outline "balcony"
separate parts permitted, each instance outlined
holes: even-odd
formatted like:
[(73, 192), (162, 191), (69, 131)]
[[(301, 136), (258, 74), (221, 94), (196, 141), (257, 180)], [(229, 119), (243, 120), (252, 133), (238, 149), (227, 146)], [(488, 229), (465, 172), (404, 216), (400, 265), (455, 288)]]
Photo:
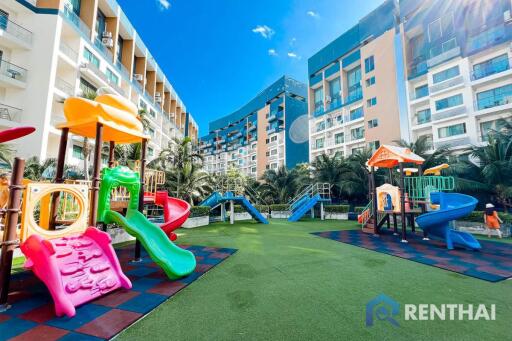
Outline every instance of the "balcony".
[(509, 35), (506, 28), (503, 24), (492, 27), (483, 26), (475, 30), (480, 32), (469, 37), (468, 36), (466, 48), (468, 54), (472, 54), (478, 51), (483, 50), (496, 45), (504, 42), (509, 39)]
[(61, 40), (60, 47), (60, 51), (74, 63), (76, 63), (78, 59), (78, 52), (77, 52), (72, 48), (68, 45), (62, 41)]
[(22, 111), (21, 109), (6, 105), (7, 104), (0, 103), (0, 119), (12, 122), (19, 122), (21, 118)]
[(61, 78), (57, 77), (55, 81), (55, 88), (62, 92), (65, 95), (62, 97), (66, 98), (70, 96), (74, 96), (75, 92), (74, 88), (75, 88), (73, 85), (65, 81)]
[(459, 75), (459, 76), (452, 78), (434, 85), (429, 88), (430, 94), (434, 94), (438, 92), (452, 88), (458, 85), (464, 84), (464, 79), (462, 75)]
[(409, 66), (408, 79), (409, 80), (410, 80), (425, 74), (428, 72), (428, 68), (427, 63), (426, 61), (416, 61), (418, 62), (414, 62)]
[(131, 80), (130, 72), (127, 69), (119, 60), (116, 60), (115, 65), (116, 68), (127, 81), (130, 82)]
[(324, 107), (323, 102), (317, 102), (319, 103), (315, 103), (315, 108), (313, 114), (314, 117), (318, 117), (323, 115), (324, 113), (325, 115), (325, 111)]
[(349, 87), (348, 95), (345, 99), (343, 106), (347, 106), (348, 105), (356, 102), (362, 99), (363, 98), (363, 94), (362, 87), (358, 85), (350, 88)]
[(7, 86), (13, 86), (21, 88), (24, 88), (27, 78), (27, 70), (14, 64), (4, 60), (0, 60), (0, 84)]
[(466, 137), (462, 137), (448, 140), (443, 140), (435, 142), (434, 143), (434, 148), (437, 149), (444, 147), (454, 148), (465, 147), (471, 145), (471, 141), (469, 137), (465, 136)]
[(452, 118), (460, 116), (466, 114), (467, 110), (466, 105), (461, 105), (463, 106), (459, 106), (444, 110), (440, 112), (437, 112), (431, 115), (432, 121), (436, 121), (443, 120), (448, 118)]
[(97, 36), (94, 40), (94, 46), (102, 53), (104, 58), (108, 60), (109, 62), (113, 62), (113, 55), (109, 48), (104, 45), (101, 40), (97, 39), (99, 38)]
[(124, 90), (117, 84), (116, 84), (103, 73), (97, 66), (92, 63), (85, 63), (81, 65), (80, 70), (83, 72), (88, 72), (95, 76), (98, 80), (107, 85), (117, 92), (121, 95), (124, 96), (125, 94)]
[(512, 103), (512, 93), (507, 93), (505, 94), (488, 96), (486, 97), (477, 99), (476, 103), (475, 104), (477, 110), (484, 110), (502, 106)]
[(63, 18), (67, 20), (70, 24), (76, 28), (79, 32), (81, 34), (88, 40), (90, 39), (91, 35), (91, 30), (69, 6), (65, 5), (60, 13)]
[(471, 77), (471, 81), (475, 81), (483, 79), (493, 75), (501, 73), (510, 69), (510, 63), (509, 59), (503, 59), (505, 60), (493, 61), (484, 66), (477, 69), (472, 72)]
[(15, 23), (3, 16), (0, 22), (0, 42), (5, 45), (11, 48), (19, 48), (30, 49), (32, 45), (32, 39), (33, 34), (28, 30), (20, 25)]
[(330, 98), (328, 98), (327, 112), (333, 111), (337, 109), (342, 107), (342, 103), (341, 98), (340, 96), (334, 96)]
[(451, 43), (445, 42), (439, 46), (432, 48), (430, 52), (431, 54), (431, 58), (427, 60), (427, 66), (432, 67), (442, 63), (456, 57), (460, 56), (461, 52), (461, 48), (459, 46), (453, 45), (457, 42)]

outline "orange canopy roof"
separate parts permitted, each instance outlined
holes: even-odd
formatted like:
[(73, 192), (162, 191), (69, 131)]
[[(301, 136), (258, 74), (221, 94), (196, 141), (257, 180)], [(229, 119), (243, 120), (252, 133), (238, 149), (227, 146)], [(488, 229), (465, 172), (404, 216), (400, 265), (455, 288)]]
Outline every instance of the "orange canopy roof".
[(383, 168), (391, 168), (395, 167), (400, 163), (407, 163), (422, 164), (425, 160), (421, 157), (413, 153), (410, 149), (402, 147), (386, 145), (382, 145), (376, 150), (372, 156), (368, 161), (368, 166), (378, 167)]
[(148, 135), (144, 134), (142, 122), (139, 120), (137, 107), (130, 101), (120, 96), (105, 94), (96, 97), (94, 101), (83, 98), (75, 97), (71, 97), (65, 100), (64, 105), (64, 112), (67, 122), (57, 126), (59, 129), (68, 128), (71, 133), (90, 138), (95, 138), (96, 134), (96, 127), (97, 123), (102, 123), (104, 127), (103, 132), (103, 140), (119, 143), (132, 143), (139, 142), (143, 139), (149, 139)]

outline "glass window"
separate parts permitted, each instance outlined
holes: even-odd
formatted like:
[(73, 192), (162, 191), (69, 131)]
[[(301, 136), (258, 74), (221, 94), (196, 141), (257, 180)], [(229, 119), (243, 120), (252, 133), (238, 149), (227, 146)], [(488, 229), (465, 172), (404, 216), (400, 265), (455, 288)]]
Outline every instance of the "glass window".
[(437, 73), (433, 74), (433, 83), (439, 83), (457, 76), (460, 74), (459, 67), (458, 65), (442, 71), (441, 71)]
[(316, 139), (315, 142), (316, 149), (319, 149), (324, 147), (324, 138), (318, 138), (320, 139)]
[(154, 155), (154, 151), (153, 148), (149, 147), (148, 148), (148, 156), (151, 157)]
[(416, 113), (417, 121), (418, 124), (423, 124), (427, 123), (431, 121), (431, 110), (429, 109), (423, 109), (425, 110), (421, 110)]
[(118, 36), (118, 47), (116, 51), (116, 57), (119, 62), (123, 61), (122, 60), (123, 49), (124, 43), (124, 39), (120, 36)]
[(353, 155), (364, 151), (364, 147), (356, 147), (352, 149), (351, 152)]
[(330, 97), (334, 99), (335, 97), (339, 97), (341, 89), (340, 80), (341, 79), (337, 78), (335, 79), (330, 81), (329, 83)]
[(323, 102), (324, 98), (323, 87), (321, 87), (319, 88), (314, 90), (314, 98), (315, 112), (317, 112), (321, 110), (323, 110)]
[(71, 8), (74, 13), (78, 16), (80, 15), (81, 0), (66, 0), (65, 5), (66, 6), (69, 8)]
[(486, 61), (473, 65), (473, 79), (478, 79), (494, 74), (510, 69), (509, 59), (507, 53), (502, 55), (498, 56)]
[(364, 127), (359, 127), (357, 128), (351, 129), (351, 139), (354, 140), (362, 139), (364, 138), (364, 134), (365, 130)]
[(373, 71), (375, 67), (374, 62), (374, 56), (371, 56), (365, 59), (365, 73), (367, 73)]
[(7, 29), (8, 21), (9, 17), (9, 13), (2, 10), (0, 10), (0, 29), (5, 30)]
[(373, 151), (377, 150), (380, 146), (380, 141), (376, 140), (378, 141), (372, 141), (368, 143), (369, 148)]
[(495, 134), (499, 132), (503, 132), (507, 127), (507, 121), (503, 119), (499, 119), (497, 120), (489, 121), (480, 123), (481, 136), (483, 141), (488, 141), (490, 135), (491, 135)]
[(344, 143), (344, 133), (342, 132), (343, 133), (339, 133), (335, 134), (335, 144), (339, 144)]
[(97, 90), (97, 88), (89, 82), (83, 78), (80, 78), (80, 89), (84, 92), (96, 92)]
[(109, 68), (107, 68), (105, 73), (107, 78), (109, 81), (109, 82), (117, 85), (119, 81), (119, 79), (117, 75), (112, 72)]
[(428, 25), (428, 31), (430, 43), (436, 41), (441, 38), (442, 34), (442, 30), (441, 19), (439, 18), (432, 22)]
[(106, 30), (106, 17), (98, 8), (97, 12), (96, 25), (95, 30), (98, 38), (101, 40), (102, 36), (102, 35)]
[(497, 88), (477, 93), (477, 102), (478, 110), (481, 110), (510, 103), (512, 103), (512, 84), (511, 84)]
[(150, 116), (154, 118), (156, 117), (156, 113), (154, 109), (150, 108), (149, 113)]
[(363, 117), (363, 107), (359, 107), (350, 111), (349, 116), (351, 121), (354, 120), (358, 119)]
[(367, 79), (366, 80), (366, 86), (369, 87), (375, 84), (375, 76), (373, 76)]
[(100, 64), (100, 60), (89, 50), (86, 48), (84, 48), (84, 50), (83, 55), (86, 60), (94, 65), (98, 68), (99, 68)]
[(415, 99), (416, 99), (428, 96), (429, 95), (429, 91), (428, 84), (427, 84), (420, 86), (416, 88), (415, 89)]
[(379, 123), (378, 119), (373, 119), (368, 121), (368, 128), (373, 128), (378, 127)]
[(377, 103), (377, 99), (378, 98), (374, 97), (367, 100), (367, 107), (372, 107), (376, 105)]
[(342, 124), (343, 122), (343, 115), (338, 115), (337, 117), (336, 115), (336, 120), (338, 124)]
[(444, 138), (465, 134), (466, 132), (466, 124), (464, 123), (459, 123), (461, 124), (456, 124), (454, 125), (441, 128), (438, 128), (438, 134), (439, 138)]
[(354, 87), (360, 86), (361, 74), (361, 68), (359, 67), (357, 67), (347, 72), (347, 86), (348, 84), (349, 91)]
[(72, 154), (74, 158), (82, 160), (84, 159), (83, 151), (83, 147), (78, 145), (73, 145)]
[(463, 99), (462, 94), (458, 94), (450, 97), (439, 100), (435, 102), (436, 108), (437, 111), (464, 104), (463, 103)]
[(325, 130), (325, 121), (321, 121), (321, 122), (316, 123), (316, 131), (319, 132)]

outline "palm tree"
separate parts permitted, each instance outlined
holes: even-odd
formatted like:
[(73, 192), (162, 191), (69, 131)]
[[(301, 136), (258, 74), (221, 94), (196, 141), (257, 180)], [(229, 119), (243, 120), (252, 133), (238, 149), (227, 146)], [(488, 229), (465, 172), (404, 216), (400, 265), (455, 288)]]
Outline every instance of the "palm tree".
[(1, 145), (0, 143), (0, 162), (2, 162), (9, 169), (13, 168), (12, 167), (12, 160), (14, 152), (14, 151), (13, 147), (9, 144), (2, 143)]
[[(364, 148), (365, 149), (359, 150), (351, 155), (345, 160), (346, 166), (346, 170), (343, 174), (339, 183), (339, 187), (342, 194), (346, 195), (349, 199), (363, 202), (370, 199), (368, 198), (369, 188), (369, 173), (366, 164), (373, 153), (372, 149)], [(379, 183), (380, 176), (376, 173), (376, 183)]]
[(194, 201), (198, 202), (212, 191), (211, 183), (209, 174), (207, 172), (203, 171), (200, 165), (196, 163), (188, 163), (182, 168), (175, 167), (171, 170), (166, 171), (166, 187), (171, 195), (175, 195), (180, 198), (187, 201), (191, 204), (194, 204)]
[[(87, 137), (83, 137), (83, 145), (82, 149), (83, 159), (83, 171), (85, 176), (85, 180), (89, 180), (90, 176), (89, 175), (89, 159), (92, 151), (92, 147)], [(80, 97), (90, 100), (94, 100), (98, 96), (97, 91), (94, 90), (90, 88), (83, 87), (81, 93)]]
[(404, 140), (396, 140), (394, 141), (398, 146), (407, 148), (417, 155), (425, 159), (425, 161), (422, 165), (423, 170), (448, 162), (448, 158), (451, 153), (449, 147), (445, 146), (440, 147), (432, 151), (432, 145), (427, 136), (419, 136), (414, 142), (408, 142)]
[(314, 170), (313, 174), (316, 182), (328, 183), (332, 185), (332, 190), (334, 198), (339, 198), (341, 194), (340, 184), (345, 173), (347, 173), (347, 165), (346, 160), (342, 157), (340, 153), (337, 153), (331, 157), (326, 154), (323, 154), (319, 156), (312, 162), (312, 166)]
[(25, 164), (24, 177), (30, 180), (39, 181), (52, 178), (52, 176), (55, 172), (57, 161), (55, 158), (49, 158), (41, 162), (38, 157), (32, 157), (27, 160)]
[(296, 195), (303, 185), (310, 183), (310, 179), (307, 173), (296, 168), (289, 170), (284, 166), (277, 169), (277, 171), (272, 169), (266, 170), (261, 179), (263, 183), (258, 190), (261, 191), (261, 196), (271, 202), (278, 204), (283, 204), (288, 202)]

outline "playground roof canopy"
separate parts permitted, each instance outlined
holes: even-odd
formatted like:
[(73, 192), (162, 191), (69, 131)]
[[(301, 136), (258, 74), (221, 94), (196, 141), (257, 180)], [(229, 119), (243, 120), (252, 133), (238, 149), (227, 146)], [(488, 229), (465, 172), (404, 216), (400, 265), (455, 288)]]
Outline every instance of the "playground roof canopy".
[(382, 145), (376, 150), (372, 156), (368, 161), (368, 166), (384, 168), (391, 168), (395, 167), (401, 163), (407, 163), (422, 164), (425, 160), (421, 157), (415, 154), (408, 148), (386, 145)]
[(64, 103), (64, 112), (67, 122), (58, 125), (59, 129), (68, 128), (71, 133), (90, 138), (96, 138), (96, 129), (97, 123), (103, 124), (103, 140), (119, 143), (134, 143), (139, 142), (143, 139), (149, 140), (149, 136), (145, 135), (142, 123), (138, 116), (138, 109), (132, 102), (127, 99), (120, 96), (105, 94), (96, 97), (94, 101), (88, 99), (77, 97), (69, 97)]

